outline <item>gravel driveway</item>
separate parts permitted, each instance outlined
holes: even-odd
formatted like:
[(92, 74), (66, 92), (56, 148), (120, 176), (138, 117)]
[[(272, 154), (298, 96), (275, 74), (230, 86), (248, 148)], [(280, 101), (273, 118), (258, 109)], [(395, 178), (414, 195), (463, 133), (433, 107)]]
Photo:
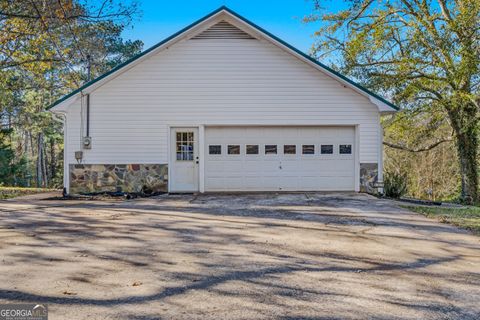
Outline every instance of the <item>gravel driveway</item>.
[(95, 201), (24, 199), (0, 202), (0, 303), (13, 302), (48, 303), (51, 319), (373, 319), (480, 319), (480, 238), (451, 226), (442, 224), (396, 207), (392, 203), (361, 194), (333, 194), (309, 193), (297, 194), (166, 196), (146, 199)]

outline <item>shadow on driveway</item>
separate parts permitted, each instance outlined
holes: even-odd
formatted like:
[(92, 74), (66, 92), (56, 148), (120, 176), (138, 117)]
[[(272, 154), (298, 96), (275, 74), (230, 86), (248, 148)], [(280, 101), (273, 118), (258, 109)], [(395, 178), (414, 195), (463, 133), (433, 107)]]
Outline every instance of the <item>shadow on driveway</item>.
[(480, 248), (478, 238), (454, 227), (444, 225), (398, 208), (386, 201), (359, 194), (308, 194), (171, 196), (123, 201), (63, 201), (41, 200), (0, 202), (0, 281), (0, 302), (49, 303), (53, 317), (83, 319), (99, 317), (122, 319), (256, 318), (303, 319), (386, 318), (476, 319), (480, 313), (480, 272)]

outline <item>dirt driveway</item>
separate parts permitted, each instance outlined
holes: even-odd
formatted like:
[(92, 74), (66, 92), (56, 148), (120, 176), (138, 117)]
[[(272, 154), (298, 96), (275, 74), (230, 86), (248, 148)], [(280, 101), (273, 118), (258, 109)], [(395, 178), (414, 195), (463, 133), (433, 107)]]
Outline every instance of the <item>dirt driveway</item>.
[(444, 225), (398, 208), (389, 202), (358, 194), (311, 194), (171, 196), (123, 201), (73, 201), (26, 199), (0, 202), (0, 303), (11, 302), (48, 303), (51, 319), (351, 319), (480, 319), (480, 238), (450, 226)]

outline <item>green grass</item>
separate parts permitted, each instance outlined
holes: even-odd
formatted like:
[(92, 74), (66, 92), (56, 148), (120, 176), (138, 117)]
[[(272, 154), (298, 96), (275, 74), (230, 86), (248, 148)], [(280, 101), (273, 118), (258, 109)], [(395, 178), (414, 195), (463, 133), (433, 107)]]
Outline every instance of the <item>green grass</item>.
[(47, 192), (55, 191), (55, 189), (37, 188), (31, 188), (9, 187), (1, 187), (0, 185), (0, 200), (5, 199), (14, 198), (20, 196), (28, 195), (33, 194)]
[(480, 235), (480, 207), (456, 208), (429, 207), (415, 206), (403, 206), (406, 208), (413, 211), (424, 215), (427, 217), (436, 219), (443, 223), (451, 224), (459, 227), (467, 229), (473, 232), (478, 235)]

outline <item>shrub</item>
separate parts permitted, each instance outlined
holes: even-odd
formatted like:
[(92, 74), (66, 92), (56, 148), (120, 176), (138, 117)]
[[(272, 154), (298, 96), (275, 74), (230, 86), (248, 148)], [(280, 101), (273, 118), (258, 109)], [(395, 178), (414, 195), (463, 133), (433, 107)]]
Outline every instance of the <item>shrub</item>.
[(4, 187), (0, 186), (0, 200), (18, 197), (21, 196), (39, 193), (45, 192), (56, 191), (55, 189), (37, 188), (30, 188), (8, 187)]
[(384, 192), (387, 197), (395, 198), (399, 198), (403, 196), (407, 191), (407, 187), (408, 179), (406, 175), (404, 174), (393, 172), (386, 172), (384, 176)]

